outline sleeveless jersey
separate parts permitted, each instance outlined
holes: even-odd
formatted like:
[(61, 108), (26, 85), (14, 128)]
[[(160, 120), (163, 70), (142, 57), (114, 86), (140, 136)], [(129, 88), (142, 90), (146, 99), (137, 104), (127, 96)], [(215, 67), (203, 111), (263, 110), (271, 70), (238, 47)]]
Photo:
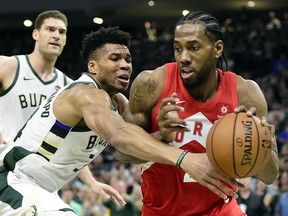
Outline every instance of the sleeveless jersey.
[[(192, 132), (178, 132), (176, 136), (176, 140), (169, 144), (176, 147), (197, 153), (202, 153), (206, 152), (206, 137), (214, 121), (228, 113), (233, 112), (233, 109), (238, 106), (238, 100), (236, 82), (236, 75), (231, 72), (223, 72), (217, 69), (219, 76), (219, 86), (216, 95), (210, 100), (204, 103), (200, 103), (192, 98), (184, 86), (176, 63), (168, 63), (166, 66), (166, 78), (163, 90), (160, 99), (152, 113), (152, 132), (158, 131), (159, 127), (156, 118), (162, 99), (166, 97), (170, 97), (173, 92), (177, 92), (179, 100), (186, 101), (180, 105), (185, 108), (185, 112), (179, 112), (179, 117), (187, 122), (188, 126)], [(221, 198), (213, 193), (207, 188), (198, 183), (182, 170), (173, 166), (149, 162), (142, 165), (142, 177), (143, 181), (142, 185), (143, 199), (143, 215), (172, 216), (184, 216), (199, 215), (208, 209)]]
[(14, 145), (10, 145), (8, 150), (5, 150), (4, 164), (9, 170), (13, 170), (16, 174), (19, 172), (23, 173), (43, 188), (51, 192), (59, 191), (63, 185), (77, 176), (80, 170), (92, 161), (95, 157), (99, 155), (109, 143), (88, 128), (70, 127), (57, 120), (53, 112), (53, 105), (56, 98), (63, 90), (79, 83), (93, 83), (97, 89), (96, 84), (92, 78), (84, 74), (77, 80), (54, 93), (45, 101), (41, 104), (37, 110), (18, 133)]
[(57, 89), (67, 84), (67, 77), (62, 72), (55, 68), (54, 71), (55, 75), (53, 79), (46, 82), (41, 79), (31, 65), (27, 55), (16, 56), (18, 63), (17, 70), (12, 85), (4, 92), (0, 94), (0, 111), (1, 115), (0, 122), (1, 126), (3, 129), (1, 132), (5, 141), (9, 141), (13, 140), (16, 134), (26, 121), (36, 109), (40, 104), (43, 101), (51, 95)]

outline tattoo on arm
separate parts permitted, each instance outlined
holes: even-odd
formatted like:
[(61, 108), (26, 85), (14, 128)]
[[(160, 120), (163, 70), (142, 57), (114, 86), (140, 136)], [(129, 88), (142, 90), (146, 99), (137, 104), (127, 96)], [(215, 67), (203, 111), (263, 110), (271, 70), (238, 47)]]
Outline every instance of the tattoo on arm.
[(129, 93), (133, 95), (132, 100), (130, 100), (131, 106), (131, 110), (143, 110), (146, 106), (147, 108), (147, 102), (153, 100), (155, 97), (155, 93), (156, 85), (155, 81), (149, 78), (148, 80), (140, 85), (135, 86), (132, 92)]

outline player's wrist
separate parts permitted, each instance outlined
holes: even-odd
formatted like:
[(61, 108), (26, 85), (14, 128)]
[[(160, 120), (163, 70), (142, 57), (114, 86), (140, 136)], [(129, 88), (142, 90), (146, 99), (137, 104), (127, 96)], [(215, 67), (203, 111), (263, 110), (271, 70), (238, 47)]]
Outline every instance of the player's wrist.
[(180, 155), (177, 160), (176, 164), (176, 168), (177, 167), (180, 169), (182, 169), (181, 166), (183, 160), (186, 155), (187, 155), (188, 151), (189, 150), (184, 150)]

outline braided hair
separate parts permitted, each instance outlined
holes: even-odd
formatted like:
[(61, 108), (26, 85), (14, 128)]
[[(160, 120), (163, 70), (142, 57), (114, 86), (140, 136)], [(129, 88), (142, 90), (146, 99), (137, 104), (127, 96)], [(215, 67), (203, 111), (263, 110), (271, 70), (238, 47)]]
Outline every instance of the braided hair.
[[(177, 22), (176, 26), (178, 26), (184, 24), (200, 24), (204, 26), (205, 28), (205, 33), (210, 40), (215, 42), (219, 40), (225, 41), (223, 39), (223, 35), (221, 31), (221, 27), (217, 19), (211, 15), (206, 12), (202, 11), (197, 11), (199, 12), (191, 12), (184, 16)], [(223, 71), (227, 71), (228, 69), (228, 64), (223, 51), (223, 52), (219, 59), (218, 58), (217, 66), (223, 70)], [(223, 63), (225, 63), (225, 68), (223, 68)]]

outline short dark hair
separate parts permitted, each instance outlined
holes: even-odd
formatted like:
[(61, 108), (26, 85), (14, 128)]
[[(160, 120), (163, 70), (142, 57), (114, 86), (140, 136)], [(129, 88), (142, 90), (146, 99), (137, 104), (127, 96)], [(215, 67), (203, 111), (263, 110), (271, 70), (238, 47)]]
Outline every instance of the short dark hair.
[[(220, 40), (224, 41), (223, 36), (219, 22), (217, 19), (208, 13), (203, 11), (199, 11), (195, 12), (191, 12), (184, 16), (179, 19), (176, 25), (177, 26), (184, 24), (200, 24), (204, 26), (205, 28), (205, 32), (207, 36), (210, 40), (216, 42), (214, 41)], [(223, 52), (219, 59), (218, 64), (221, 69), (225, 70), (228, 70), (228, 66), (227, 61)], [(226, 67), (223, 69), (223, 60), (224, 62)]]
[(66, 27), (68, 27), (68, 21), (66, 15), (61, 12), (58, 10), (48, 10), (50, 11), (45, 11), (39, 14), (36, 19), (34, 27), (35, 29), (39, 30), (43, 24), (44, 20), (48, 19), (49, 18), (53, 18), (61, 20), (65, 23)]
[(110, 26), (106, 28), (102, 27), (98, 30), (90, 33), (85, 36), (82, 42), (82, 49), (80, 53), (86, 65), (91, 58), (92, 60), (95, 56), (98, 50), (108, 43), (117, 44), (121, 44), (127, 46), (128, 48), (130, 47), (131, 39), (132, 37), (130, 33), (120, 30), (118, 26), (112, 27), (110, 27)]

